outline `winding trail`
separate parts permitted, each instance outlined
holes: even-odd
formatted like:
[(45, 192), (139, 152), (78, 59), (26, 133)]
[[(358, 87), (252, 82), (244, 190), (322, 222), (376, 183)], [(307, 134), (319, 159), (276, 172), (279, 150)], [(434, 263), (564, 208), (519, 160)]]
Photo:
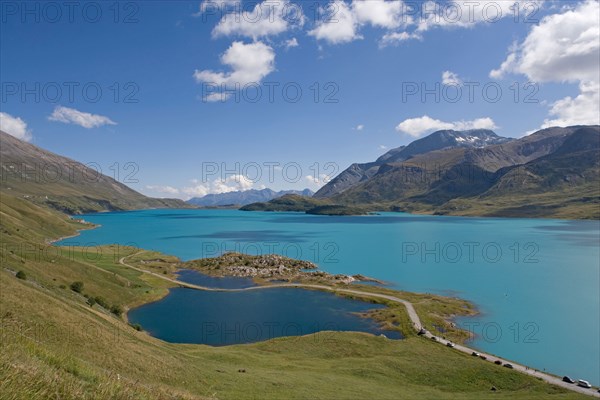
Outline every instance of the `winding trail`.
[[(354, 294), (368, 297), (381, 298), (404, 305), (408, 315), (416, 330), (420, 331), (423, 326), (418, 315), (411, 302), (393, 296), (350, 289), (336, 288), (324, 285), (295, 283), (297, 284), (276, 284), (235, 289), (213, 288), (187, 283), (150, 271), (139, 268), (126, 263), (125, 258), (145, 252), (142, 251), (137, 253), (126, 256), (119, 259), (119, 263), (125, 266), (138, 271), (170, 282), (182, 287), (197, 290), (219, 292), (238, 292), (256, 290), (263, 290), (273, 288), (305, 288), (321, 290), (332, 292)], [(487, 358), (481, 362), (494, 362), (498, 360), (505, 364), (511, 364), (514, 370), (543, 380), (548, 383), (589, 396), (600, 398), (600, 394), (597, 388), (587, 389), (576, 385), (563, 382), (561, 378), (515, 363), (493, 355), (489, 354), (455, 343), (453, 349), (468, 354), (476, 353)], [(452, 342), (436, 336), (426, 330), (423, 336), (433, 340), (433, 338), (442, 345), (447, 345)]]

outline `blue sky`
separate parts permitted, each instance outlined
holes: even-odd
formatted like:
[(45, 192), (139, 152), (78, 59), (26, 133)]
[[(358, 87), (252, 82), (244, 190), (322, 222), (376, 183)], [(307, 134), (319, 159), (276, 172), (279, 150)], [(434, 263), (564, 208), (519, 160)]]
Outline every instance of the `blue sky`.
[[(441, 128), (493, 128), (499, 135), (518, 137), (544, 126), (598, 122), (598, 2), (521, 1), (517, 12), (508, 8), (513, 2), (440, 2), (436, 8), (430, 3), (383, 0), (327, 3), (275, 1), (242, 3), (242, 9), (255, 14), (240, 14), (233, 1), (183, 1), (107, 2), (82, 2), (73, 10), (64, 2), (53, 2), (53, 9), (40, 2), (2, 2), (1, 53), (1, 129), (42, 147), (83, 162), (96, 162), (104, 173), (115, 177), (147, 195), (186, 198), (211, 192), (267, 187), (278, 189), (320, 187), (326, 175), (336, 174), (352, 163), (371, 161), (386, 151)], [(422, 87), (441, 95), (437, 102), (433, 93), (421, 99)], [(132, 168), (127, 162), (136, 164), (136, 175), (125, 180)], [(451, 102), (460, 89), (462, 95), (458, 102)], [(257, 86), (263, 93), (255, 102)], [(473, 89), (473, 101), (469, 101), (469, 88)], [(303, 91), (294, 103), (298, 87)]]

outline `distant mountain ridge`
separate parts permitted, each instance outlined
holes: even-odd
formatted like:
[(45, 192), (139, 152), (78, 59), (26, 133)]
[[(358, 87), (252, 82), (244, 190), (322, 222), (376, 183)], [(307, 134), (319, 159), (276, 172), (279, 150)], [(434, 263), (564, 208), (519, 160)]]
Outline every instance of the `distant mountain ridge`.
[(465, 131), (445, 130), (437, 131), (421, 139), (415, 140), (408, 145), (392, 149), (371, 163), (353, 164), (323, 187), (313, 196), (317, 198), (327, 198), (339, 194), (352, 187), (373, 177), (384, 164), (405, 161), (417, 155), (448, 148), (482, 148), (490, 145), (510, 142), (514, 139), (499, 136), (490, 130), (478, 129)]
[(191, 207), (180, 199), (156, 199), (147, 197), (110, 177), (88, 167), (81, 163), (40, 148), (30, 143), (24, 142), (0, 130), (0, 192), (12, 196), (24, 198), (37, 204), (43, 205), (70, 214), (103, 211), (113, 211), (152, 208), (188, 208)]
[(292, 194), (307, 197), (312, 197), (314, 193), (311, 189), (305, 189), (301, 191), (295, 190), (283, 190), (277, 192), (268, 188), (260, 190), (256, 189), (252, 189), (244, 191), (238, 191), (215, 194), (209, 194), (202, 197), (193, 198), (187, 201), (190, 204), (197, 206), (211, 207), (235, 205), (242, 206), (253, 203), (262, 202), (266, 202), (283, 196)]
[[(332, 180), (312, 198), (323, 204), (366, 207), (370, 211), (399, 211), (459, 215), (520, 217), (540, 217), (600, 219), (600, 126), (550, 127), (518, 139), (511, 139), (489, 136), (480, 141), (472, 135), (438, 132), (410, 144), (387, 153), (371, 164), (355, 164)], [(246, 209), (278, 210), (282, 205), (268, 203), (246, 207)], [(285, 210), (294, 210), (293, 199), (286, 199)], [(460, 144), (445, 147), (447, 137)], [(305, 204), (296, 207), (300, 210), (307, 209)], [(474, 145), (461, 145), (466, 142)]]

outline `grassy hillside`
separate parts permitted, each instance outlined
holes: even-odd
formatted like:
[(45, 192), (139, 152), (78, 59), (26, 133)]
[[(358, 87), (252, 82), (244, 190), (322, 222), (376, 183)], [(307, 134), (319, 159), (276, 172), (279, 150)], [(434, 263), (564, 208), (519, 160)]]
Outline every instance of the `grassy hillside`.
[(584, 128), (575, 131), (552, 153), (521, 165), (502, 169), (490, 187), (477, 197), (458, 199), (447, 204), (441, 211), (452, 213), (460, 212), (473, 215), (516, 216), (540, 216), (547, 217), (600, 219), (600, 134), (598, 129)]
[[(60, 214), (15, 197), (3, 195), (1, 199), (0, 220), (2, 227), (2, 268), (0, 272), (0, 309), (2, 350), (0, 354), (0, 391), (3, 399), (284, 399), (353, 399), (357, 398), (402, 399), (576, 399), (585, 397), (556, 388), (530, 377), (485, 362), (413, 335), (401, 342), (359, 333), (338, 333), (326, 332), (303, 337), (283, 338), (255, 344), (213, 348), (208, 346), (170, 344), (156, 339), (128, 324), (124, 316), (110, 310), (115, 306), (126, 308), (159, 298), (167, 293), (169, 283), (118, 264), (118, 258), (131, 253), (132, 249), (110, 246), (95, 248), (49, 248), (44, 244), (47, 239), (70, 234), (82, 226)], [(149, 263), (159, 271), (161, 262), (167, 272), (172, 270), (175, 258), (148, 252)], [(73, 282), (83, 282), (79, 292), (70, 288)], [(90, 298), (102, 299), (90, 306)], [(490, 391), (491, 385), (499, 389), (496, 393)], [(423, 299), (423, 308), (428, 304), (431, 300)]]
[(321, 200), (303, 196), (290, 194), (292, 195), (286, 195), (276, 199), (266, 202), (253, 203), (239, 208), (244, 211), (305, 211), (323, 205), (330, 204), (330, 202), (326, 200)]
[(341, 216), (348, 215), (366, 215), (369, 213), (368, 209), (360, 207), (353, 206), (337, 205), (322, 205), (307, 210), (306, 214), (319, 215)]
[(287, 195), (265, 202), (254, 203), (241, 207), (240, 210), (247, 211), (261, 211), (284, 212), (294, 211), (295, 212), (304, 212), (315, 215), (364, 215), (369, 213), (369, 209), (367, 208), (334, 204), (328, 199), (319, 199), (296, 195)]
[(429, 135), (414, 141), (407, 145), (396, 148), (390, 150), (373, 162), (361, 164), (353, 164), (321, 188), (313, 197), (317, 198), (328, 198), (337, 195), (370, 179), (377, 174), (388, 164), (399, 163), (410, 159), (422, 154), (449, 148), (473, 148), (511, 142), (512, 139), (498, 136), (490, 130), (478, 129), (464, 131), (444, 130), (436, 131)]
[(124, 210), (146, 208), (186, 208), (191, 206), (178, 199), (156, 199), (147, 197), (95, 169), (89, 167), (71, 159), (58, 155), (17, 139), (0, 130), (0, 154), (2, 161), (0, 168), (0, 193), (12, 196), (25, 198), (29, 201), (71, 214), (76, 214), (88, 212)]
[(364, 176), (350, 168), (319, 191), (321, 197), (303, 200), (290, 197), (279, 203), (273, 201), (245, 206), (245, 210), (280, 211), (301, 211), (321, 214), (352, 215), (376, 211), (402, 211), (414, 213), (479, 216), (584, 219), (600, 219), (600, 126), (576, 126), (565, 128), (549, 128), (519, 139), (479, 148), (457, 147), (418, 153), (400, 162), (385, 160), (378, 164), (377, 171)]

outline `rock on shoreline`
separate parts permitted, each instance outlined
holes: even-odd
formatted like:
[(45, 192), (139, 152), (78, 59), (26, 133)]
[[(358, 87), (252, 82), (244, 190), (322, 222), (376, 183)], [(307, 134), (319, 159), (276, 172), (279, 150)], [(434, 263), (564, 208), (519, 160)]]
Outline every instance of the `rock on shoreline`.
[(182, 268), (195, 269), (212, 276), (226, 276), (256, 278), (268, 280), (305, 281), (326, 281), (333, 283), (349, 284), (355, 281), (379, 281), (359, 275), (352, 276), (340, 274), (335, 275), (319, 270), (317, 265), (312, 262), (294, 259), (274, 254), (254, 256), (240, 253), (230, 252), (214, 258), (208, 258), (190, 261), (183, 263)]

